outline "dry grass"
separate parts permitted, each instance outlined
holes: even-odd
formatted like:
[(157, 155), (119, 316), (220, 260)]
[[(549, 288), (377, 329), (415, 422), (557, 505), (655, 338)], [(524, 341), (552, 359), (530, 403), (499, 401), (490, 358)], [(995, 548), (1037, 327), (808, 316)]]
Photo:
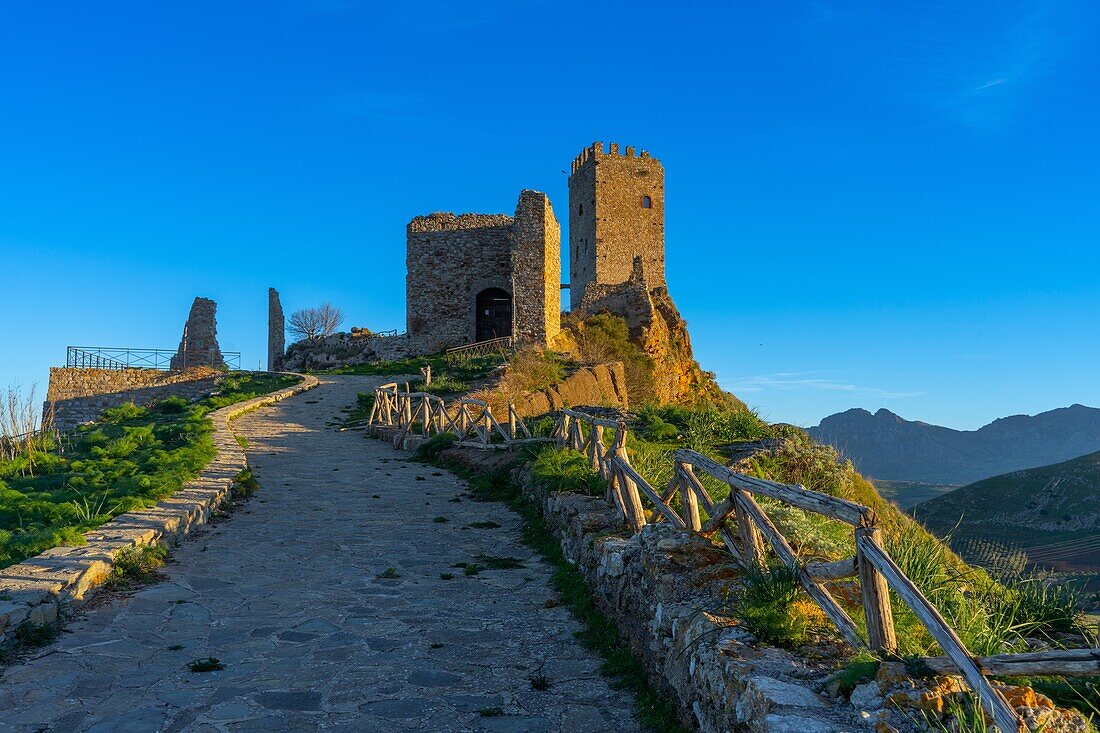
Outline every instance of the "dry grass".
[(36, 453), (46, 451), (52, 444), (53, 409), (52, 405), (46, 409), (41, 425), (39, 421), (39, 405), (36, 395), (36, 389), (33, 385), (28, 392), (24, 393), (19, 386), (9, 386), (2, 396), (3, 403), (0, 407), (0, 457), (10, 461), (20, 456), (26, 459), (21, 465), (22, 476), (33, 476), (36, 463)]
[(474, 392), (469, 396), (489, 403), (495, 415), (506, 415), (508, 404), (530, 394), (550, 387), (564, 379), (566, 370), (561, 358), (555, 353), (532, 347), (518, 350), (509, 360), (506, 370), (496, 386)]

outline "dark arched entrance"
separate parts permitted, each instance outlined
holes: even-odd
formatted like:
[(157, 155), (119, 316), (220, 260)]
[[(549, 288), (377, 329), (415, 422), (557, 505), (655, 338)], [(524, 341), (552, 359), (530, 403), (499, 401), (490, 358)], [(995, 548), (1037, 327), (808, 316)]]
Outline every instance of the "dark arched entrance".
[(512, 296), (506, 291), (499, 288), (487, 288), (476, 295), (476, 341), (482, 341), (512, 335)]

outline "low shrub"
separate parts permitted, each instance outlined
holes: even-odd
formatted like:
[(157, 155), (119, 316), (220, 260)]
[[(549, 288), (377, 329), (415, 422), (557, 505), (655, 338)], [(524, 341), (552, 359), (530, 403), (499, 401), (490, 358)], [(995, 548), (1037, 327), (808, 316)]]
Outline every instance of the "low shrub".
[(606, 481), (593, 469), (585, 456), (574, 451), (559, 449), (547, 446), (538, 451), (531, 465), (532, 474), (549, 489), (556, 492), (569, 491), (594, 496), (603, 496), (607, 490)]
[(167, 547), (160, 544), (128, 547), (122, 550), (115, 556), (111, 575), (108, 581), (108, 585), (116, 587), (129, 587), (156, 582), (161, 577), (160, 570), (163, 567), (168, 554)]
[(821, 625), (822, 613), (818, 607), (804, 595), (795, 571), (784, 565), (778, 565), (763, 569), (752, 570), (745, 576), (736, 604), (735, 613), (754, 636), (767, 643), (785, 647), (793, 647), (804, 643), (809, 637), (810, 632)]
[(638, 346), (630, 341), (629, 329), (623, 317), (607, 313), (600, 313), (570, 325), (574, 333), (578, 356), (583, 363), (591, 365), (616, 361), (622, 362), (627, 383), (627, 392), (632, 402), (640, 405), (653, 401), (655, 394), (653, 374), (654, 365), (652, 359)]

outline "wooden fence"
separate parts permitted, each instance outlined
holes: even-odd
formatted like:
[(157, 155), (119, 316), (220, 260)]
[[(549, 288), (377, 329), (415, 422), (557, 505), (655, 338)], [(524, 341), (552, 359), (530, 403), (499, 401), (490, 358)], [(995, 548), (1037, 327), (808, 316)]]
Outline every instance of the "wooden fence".
[[(664, 521), (674, 526), (721, 539), (737, 562), (748, 569), (768, 566), (766, 547), (797, 574), (798, 581), (851, 645), (889, 653), (897, 649), (889, 589), (911, 609), (947, 655), (927, 660), (933, 670), (961, 672), (999, 729), (1005, 733), (1027, 730), (1024, 721), (985, 676), (991, 674), (1031, 674), (1100, 675), (1100, 649), (1081, 649), (975, 658), (935, 607), (894, 562), (884, 547), (874, 512), (869, 507), (794, 485), (783, 484), (740, 474), (696, 451), (682, 449), (674, 451), (673, 477), (666, 487), (653, 487), (631, 466), (627, 449), (627, 424), (567, 409), (560, 412), (553, 436), (558, 445), (584, 453), (608, 484), (607, 497), (636, 532), (649, 522)], [(856, 555), (838, 562), (802, 562), (755, 497), (766, 497), (852, 526)], [(867, 629), (867, 639), (826, 587), (828, 581), (858, 577)], [(698, 470), (729, 486), (729, 495), (717, 502), (699, 480)], [(677, 493), (681, 498), (679, 514), (672, 504)]]
[(448, 404), (443, 398), (429, 393), (415, 392), (401, 391), (396, 383), (389, 383), (375, 388), (375, 400), (370, 412), (367, 425), (372, 428), (390, 428), (393, 432), (392, 438), (394, 446), (403, 446), (410, 435), (426, 437), (449, 433), (455, 436), (459, 445), (481, 449), (506, 449), (520, 443), (543, 441), (547, 439), (533, 438), (528, 427), (515, 411), (514, 405), (509, 404), (507, 420), (504, 426), (496, 420), (489, 404), (481, 400), (462, 398)]

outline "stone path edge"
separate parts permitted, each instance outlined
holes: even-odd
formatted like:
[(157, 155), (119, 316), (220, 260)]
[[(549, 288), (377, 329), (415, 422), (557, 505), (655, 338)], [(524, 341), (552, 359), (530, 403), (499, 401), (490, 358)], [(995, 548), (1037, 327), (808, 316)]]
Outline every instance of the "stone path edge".
[(38, 624), (58, 623), (64, 611), (87, 600), (96, 593), (110, 575), (115, 557), (125, 548), (161, 542), (176, 544), (194, 528), (206, 523), (213, 512), (227, 497), (238, 474), (248, 466), (247, 457), (231, 428), (232, 420), (250, 411), (308, 391), (319, 384), (318, 378), (310, 375), (285, 372), (302, 380), (296, 385), (265, 395), (218, 409), (209, 415), (214, 425), (213, 439), (218, 453), (196, 478), (186, 483), (179, 491), (151, 508), (118, 515), (94, 531), (86, 533), (87, 545), (52, 548), (22, 562), (0, 570), (0, 649), (11, 644), (15, 628), (27, 621)]

